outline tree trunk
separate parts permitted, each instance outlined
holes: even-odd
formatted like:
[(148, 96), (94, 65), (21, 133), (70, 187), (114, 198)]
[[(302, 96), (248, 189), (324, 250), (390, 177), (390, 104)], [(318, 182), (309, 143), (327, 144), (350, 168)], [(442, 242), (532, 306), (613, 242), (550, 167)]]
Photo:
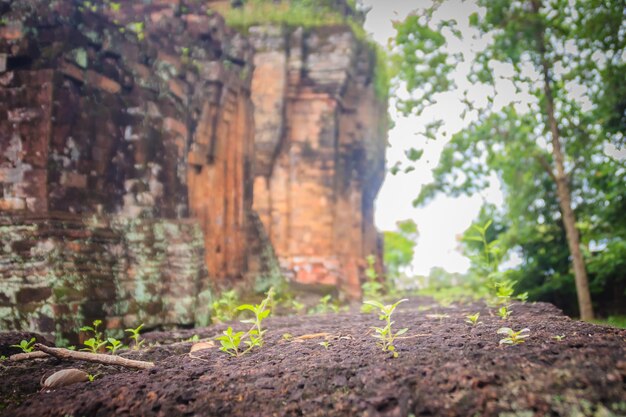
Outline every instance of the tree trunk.
[[(588, 321), (594, 318), (586, 268), (580, 247), (580, 239), (579, 232), (576, 226), (576, 219), (571, 202), (571, 192), (569, 187), (568, 176), (565, 171), (563, 154), (561, 146), (560, 133), (554, 112), (554, 100), (550, 82), (549, 65), (545, 56), (545, 45), (542, 32), (539, 45), (541, 55), (547, 116), (552, 138), (552, 152), (555, 162), (556, 171), (553, 177), (556, 183), (558, 198), (566, 234), (568, 245), (572, 258), (580, 315), (582, 320)], [(538, 2), (533, 1), (533, 5), (537, 6)], [(538, 12), (538, 7), (534, 10)]]

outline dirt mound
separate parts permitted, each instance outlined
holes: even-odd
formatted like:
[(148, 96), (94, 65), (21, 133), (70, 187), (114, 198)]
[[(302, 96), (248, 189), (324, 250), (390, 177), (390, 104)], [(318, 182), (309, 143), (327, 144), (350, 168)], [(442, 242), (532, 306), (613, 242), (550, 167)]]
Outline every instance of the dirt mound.
[[(394, 359), (379, 349), (371, 335), (371, 326), (379, 325), (376, 315), (352, 313), (332, 315), (269, 318), (266, 346), (242, 357), (233, 358), (215, 348), (188, 353), (191, 342), (170, 342), (197, 334), (202, 338), (216, 336), (225, 326), (219, 326), (152, 335), (149, 339), (154, 343), (161, 340), (168, 343), (124, 355), (138, 359), (153, 360), (157, 367), (143, 372), (101, 365), (68, 364), (52, 359), (15, 363), (4, 361), (0, 386), (0, 401), (6, 408), (0, 412), (2, 416), (258, 416), (461, 416), (626, 415), (626, 331), (570, 320), (549, 304), (514, 305), (514, 316), (505, 323), (482, 304), (446, 307), (432, 306), (427, 311), (422, 304), (412, 300), (394, 314), (395, 328), (409, 327), (408, 338), (396, 341), (399, 357)], [(101, 374), (95, 381), (68, 386), (52, 392), (39, 392), (39, 381), (42, 376), (67, 367), (81, 367), (88, 372)], [(530, 337), (521, 345), (501, 347), (496, 330), (504, 325), (515, 329), (530, 328)], [(295, 336), (322, 332), (330, 334), (298, 341), (284, 339), (285, 332)], [(473, 327), (465, 323), (465, 315), (481, 311), (480, 324)], [(325, 340), (329, 343), (328, 349), (318, 343)]]

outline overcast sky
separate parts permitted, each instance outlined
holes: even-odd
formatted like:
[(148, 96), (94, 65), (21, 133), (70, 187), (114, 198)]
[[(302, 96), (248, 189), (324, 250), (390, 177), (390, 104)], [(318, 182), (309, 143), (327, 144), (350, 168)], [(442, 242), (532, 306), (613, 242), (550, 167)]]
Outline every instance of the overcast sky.
[[(501, 205), (502, 197), (496, 184), (481, 196), (466, 197), (454, 199), (441, 195), (424, 207), (413, 209), (411, 202), (419, 193), (421, 186), (430, 182), (432, 178), (431, 171), (437, 164), (447, 138), (440, 137), (433, 141), (416, 134), (424, 125), (438, 116), (445, 115), (443, 130), (448, 132), (447, 137), (463, 128), (468, 122), (461, 119), (460, 115), (464, 108), (461, 99), (461, 93), (456, 91), (441, 96), (434, 106), (419, 117), (401, 117), (392, 106), (390, 112), (395, 121), (395, 128), (388, 133), (390, 146), (387, 150), (387, 167), (392, 166), (397, 160), (405, 160), (404, 151), (412, 147), (424, 148), (424, 155), (416, 166), (416, 170), (408, 174), (387, 175), (377, 200), (376, 223), (380, 230), (394, 230), (397, 220), (412, 219), (417, 223), (420, 233), (414, 261), (414, 273), (426, 275), (433, 266), (440, 266), (451, 272), (465, 272), (469, 266), (469, 261), (459, 253), (457, 238), (476, 217), (484, 199)], [(402, 20), (410, 11), (430, 3), (423, 0), (363, 0), (364, 4), (372, 8), (368, 15), (365, 27), (379, 43), (386, 45), (389, 38), (394, 36), (395, 32), (392, 26), (392, 20)], [(446, 0), (438, 12), (445, 18), (454, 18), (462, 25), (467, 25), (470, 14), (478, 9), (473, 1)], [(463, 88), (468, 67), (460, 64), (454, 80)], [(466, 51), (469, 45), (458, 42), (449, 46), (451, 52)], [(478, 91), (474, 100), (484, 100), (489, 92)], [(460, 28), (466, 35), (469, 29)]]

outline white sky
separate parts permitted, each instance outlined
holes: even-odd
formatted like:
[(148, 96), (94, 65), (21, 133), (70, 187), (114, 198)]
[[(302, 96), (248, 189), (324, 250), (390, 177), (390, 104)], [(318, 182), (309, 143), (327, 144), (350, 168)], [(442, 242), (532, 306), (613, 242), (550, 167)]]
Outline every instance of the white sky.
[[(424, 154), (415, 166), (416, 170), (408, 174), (399, 173), (394, 176), (388, 173), (376, 203), (376, 223), (380, 230), (394, 230), (397, 220), (412, 219), (418, 224), (420, 236), (416, 247), (413, 272), (422, 275), (427, 275), (432, 267), (440, 266), (451, 272), (465, 272), (469, 266), (469, 261), (458, 250), (457, 236), (467, 229), (476, 217), (483, 202), (483, 198), (498, 205), (502, 204), (502, 196), (497, 185), (492, 187), (480, 196), (464, 197), (455, 199), (440, 195), (424, 207), (413, 208), (411, 202), (419, 193), (421, 186), (430, 182), (432, 178), (431, 170), (436, 167), (447, 138), (467, 125), (469, 121), (461, 119), (460, 115), (464, 108), (461, 91), (469, 86), (465, 77), (469, 69), (466, 65), (459, 65), (454, 78), (460, 88), (458, 92), (454, 91), (439, 97), (438, 102), (419, 117), (404, 117), (398, 114), (392, 104), (390, 112), (397, 125), (389, 133), (390, 146), (387, 150), (387, 166), (392, 167), (397, 160), (405, 161), (404, 152), (412, 147), (424, 149)], [(411, 10), (428, 5), (430, 1), (420, 0), (363, 0), (363, 4), (372, 8), (367, 17), (365, 28), (379, 43), (386, 45), (389, 38), (396, 33), (392, 26), (392, 20), (402, 20)], [(459, 24), (467, 25), (470, 14), (478, 9), (474, 2), (455, 0), (445, 0), (438, 12), (445, 18), (456, 18)], [(444, 129), (448, 134), (433, 141), (416, 134), (428, 122), (444, 114)], [(469, 45), (459, 42), (449, 45), (450, 52), (467, 52)], [(475, 91), (475, 100), (485, 99), (488, 91)], [(510, 90), (504, 86), (506, 96), (501, 99), (508, 102), (511, 98)], [(461, 27), (462, 32), (468, 35), (470, 29)]]

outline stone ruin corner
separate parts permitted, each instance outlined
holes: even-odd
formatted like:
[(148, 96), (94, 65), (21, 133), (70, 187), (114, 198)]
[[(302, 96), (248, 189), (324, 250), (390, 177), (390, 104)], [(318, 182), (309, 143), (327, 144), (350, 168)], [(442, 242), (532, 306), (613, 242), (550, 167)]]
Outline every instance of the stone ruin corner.
[(207, 324), (212, 291), (217, 286), (231, 286), (268, 267), (264, 249), (270, 243), (281, 270), (293, 283), (336, 286), (350, 298), (359, 298), (366, 255), (382, 252), (373, 220), (373, 203), (383, 178), (387, 120), (386, 101), (375, 96), (372, 79), (375, 59), (371, 49), (345, 26), (308, 29), (265, 26), (252, 27), (246, 37), (226, 26), (222, 17), (199, 2), (119, 2), (119, 10), (101, 3), (87, 8), (72, 0), (0, 2), (0, 329), (30, 330), (71, 339), (79, 327), (97, 318), (107, 317), (107, 327), (117, 330), (144, 322), (147, 327), (174, 325)]

